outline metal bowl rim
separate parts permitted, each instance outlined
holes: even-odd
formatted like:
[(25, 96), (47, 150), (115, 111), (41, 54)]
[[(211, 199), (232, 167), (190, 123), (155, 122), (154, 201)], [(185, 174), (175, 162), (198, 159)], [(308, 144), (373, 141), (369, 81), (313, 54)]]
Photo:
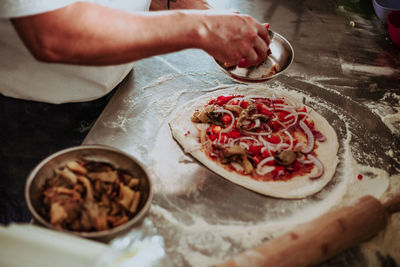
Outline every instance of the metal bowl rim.
[(258, 83), (265, 82), (274, 78), (275, 78), (283, 73), (285, 73), (289, 68), (293, 62), (295, 53), (293, 48), (290, 42), (284, 37), (282, 35), (271, 30), (268, 30), (274, 34), (272, 35), (276, 35), (280, 38), (289, 46), (291, 53), (291, 57), (290, 61), (285, 69), (273, 75), (263, 78), (252, 78), (241, 76), (236, 75), (231, 72), (222, 66), (221, 63), (214, 59), (214, 60), (219, 68), (223, 70), (223, 72), (224, 72), (234, 79), (235, 81), (247, 83)]
[(373, 4), (374, 2), (378, 7), (382, 9), (386, 9), (388, 11), (394, 11), (399, 10), (398, 8), (390, 7), (381, 5), (377, 0), (373, 0)]
[[(39, 221), (39, 223), (50, 229), (88, 238), (101, 238), (118, 234), (131, 227), (143, 218), (150, 208), (153, 197), (153, 182), (144, 166), (133, 156), (123, 151), (116, 148), (104, 145), (96, 145), (82, 145), (66, 148), (56, 152), (43, 159), (29, 174), (25, 186), (25, 197), (28, 208), (35, 220)], [(69, 152), (86, 149), (101, 149), (118, 153), (134, 161), (142, 170), (145, 174), (149, 187), (148, 197), (142, 209), (132, 218), (127, 222), (114, 228), (107, 230), (95, 232), (84, 232), (72, 231), (64, 229), (58, 229), (44, 219), (36, 210), (31, 202), (29, 190), (36, 175), (42, 167), (56, 157)]]

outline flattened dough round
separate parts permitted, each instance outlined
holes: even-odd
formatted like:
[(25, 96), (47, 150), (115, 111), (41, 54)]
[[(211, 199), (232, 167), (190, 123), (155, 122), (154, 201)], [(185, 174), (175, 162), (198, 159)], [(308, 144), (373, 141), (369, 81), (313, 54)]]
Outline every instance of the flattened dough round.
[[(325, 168), (324, 173), (320, 178), (313, 180), (309, 178), (310, 174), (302, 176), (296, 176), (289, 180), (285, 181), (261, 181), (250, 178), (250, 176), (227, 170), (219, 163), (210, 159), (199, 147), (198, 135), (192, 133), (197, 133), (196, 124), (191, 121), (191, 116), (196, 109), (201, 109), (211, 99), (220, 95), (229, 94), (255, 95), (269, 97), (276, 92), (266, 89), (254, 89), (250, 90), (248, 89), (230, 89), (220, 90), (210, 93), (204, 95), (187, 103), (178, 109), (174, 117), (169, 124), (173, 136), (182, 147), (195, 158), (211, 170), (226, 179), (234, 183), (261, 194), (281, 198), (293, 199), (294, 198), (302, 198), (313, 194), (319, 191), (330, 181), (334, 174), (338, 163), (337, 153), (339, 146), (337, 136), (335, 131), (325, 118), (307, 106), (307, 110), (311, 110), (310, 114), (314, 121), (316, 130), (320, 131), (328, 140), (324, 142), (320, 142), (318, 147), (315, 151)], [(314, 166), (311, 175), (317, 171), (317, 167)], [(187, 135), (188, 131), (192, 134)]]

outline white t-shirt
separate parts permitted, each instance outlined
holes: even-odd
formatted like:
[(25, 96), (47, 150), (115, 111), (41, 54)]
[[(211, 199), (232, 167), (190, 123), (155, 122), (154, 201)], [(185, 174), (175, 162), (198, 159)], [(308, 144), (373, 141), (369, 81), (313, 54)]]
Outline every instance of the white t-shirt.
[[(0, 93), (6, 96), (36, 101), (52, 103), (79, 102), (92, 100), (103, 96), (112, 90), (127, 74), (132, 69), (133, 63), (105, 67), (77, 66), (63, 64), (45, 63), (38, 62), (29, 52), (20, 39), (8, 18), (37, 14), (63, 7), (76, 2), (75, 0), (0, 0)], [(87, 2), (93, 2), (110, 7), (124, 10), (129, 12), (142, 11), (148, 11), (151, 0), (92, 0)]]

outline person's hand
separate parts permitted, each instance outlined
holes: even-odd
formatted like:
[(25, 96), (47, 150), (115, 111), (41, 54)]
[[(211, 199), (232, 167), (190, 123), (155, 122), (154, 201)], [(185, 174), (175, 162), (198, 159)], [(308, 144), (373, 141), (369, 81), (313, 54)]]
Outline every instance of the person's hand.
[(200, 35), (199, 46), (204, 50), (220, 62), (224, 62), (226, 66), (238, 65), (241, 67), (247, 67), (260, 64), (267, 56), (270, 42), (268, 32), (269, 24), (261, 24), (251, 17), (246, 15), (234, 14), (207, 14), (202, 17), (202, 26), (199, 31)]

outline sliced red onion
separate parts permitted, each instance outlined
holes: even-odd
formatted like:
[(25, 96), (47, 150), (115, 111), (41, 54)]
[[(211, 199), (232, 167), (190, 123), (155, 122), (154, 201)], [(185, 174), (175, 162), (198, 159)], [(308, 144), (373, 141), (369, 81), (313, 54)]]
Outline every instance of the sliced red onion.
[(294, 120), (289, 122), (286, 124), (285, 122), (285, 129), (283, 129), (284, 131), (287, 130), (293, 126), (295, 126), (297, 123), (298, 117), (297, 115), (292, 119)]
[(240, 96), (237, 97), (235, 97), (231, 99), (227, 102), (227, 104), (231, 104), (233, 101), (238, 100), (244, 98)]
[(281, 150), (291, 150), (289, 149), (290, 145), (285, 143), (281, 143), (277, 145), (275, 149), (276, 151)]
[(239, 103), (239, 105), (243, 102), (241, 101), (247, 100), (251, 100), (252, 102), (256, 101), (253, 99), (258, 98), (266, 98), (265, 96), (253, 95), (247, 95), (249, 96), (244, 96)]
[(263, 146), (261, 149), (261, 153), (264, 153), (266, 149), (267, 150), (270, 151), (268, 145), (267, 146)]
[(271, 134), (271, 132), (255, 132), (247, 131), (243, 131), (245, 134), (258, 136), (262, 136)]
[(284, 131), (285, 134), (289, 137), (290, 143), (288, 150), (292, 150), (293, 146), (293, 138), (291, 134), (287, 131)]
[(274, 104), (274, 106), (272, 108), (276, 111), (282, 111), (291, 112), (295, 112), (295, 107), (282, 104)]
[(320, 142), (325, 142), (327, 139), (326, 138), (321, 132), (317, 131), (313, 131), (314, 137)]
[(321, 177), (324, 173), (324, 167), (320, 160), (315, 157), (314, 156), (309, 154), (308, 157), (308, 159), (312, 161), (318, 169), (317, 173), (309, 177), (311, 179), (316, 179)]
[(243, 142), (241, 142), (240, 141), (239, 146), (247, 150), (249, 150), (250, 146), (247, 144)]
[(246, 126), (247, 126), (251, 124), (251, 121), (249, 120), (245, 120), (241, 123)]
[(270, 133), (272, 133), (272, 131), (271, 127), (267, 124), (263, 124), (263, 129)]
[(297, 161), (302, 164), (310, 164), (314, 162), (310, 160), (309, 159), (308, 161), (304, 155), (300, 158), (297, 158)]
[(229, 126), (225, 128), (224, 128), (220, 131), (223, 133), (229, 132), (233, 127), (235, 122), (235, 118), (234, 114), (230, 111), (225, 109), (219, 109), (214, 111), (215, 112), (222, 113), (226, 113), (232, 117), (231, 122)]
[(280, 143), (277, 144), (271, 143), (267, 141), (263, 138), (261, 137), (263, 136), (259, 136), (259, 140), (263, 143), (264, 146), (267, 146), (269, 151), (274, 150), (272, 151), (276, 151), (277, 150), (277, 146), (282, 143), (282, 138), (283, 137), (279, 136), (280, 140)]
[(276, 121), (278, 123), (285, 129), (287, 128), (286, 125), (279, 120), (277, 116), (275, 120), (274, 118), (273, 121)]
[(260, 127), (260, 121), (261, 120), (257, 119), (256, 118), (254, 128), (256, 128)]
[(232, 147), (234, 144), (236, 140), (232, 138), (228, 138), (228, 140), (226, 144), (226, 147)]
[[(273, 155), (262, 160), (258, 163), (256, 167), (256, 171), (259, 175), (263, 175), (273, 170), (276, 167), (270, 166), (266, 166), (264, 169), (263, 165), (268, 162), (274, 160), (274, 159)], [(271, 167), (272, 168), (267, 168), (267, 167)]]
[(302, 121), (300, 121), (299, 124), (300, 128), (306, 133), (307, 137), (307, 146), (303, 149), (300, 151), (303, 153), (307, 153), (311, 152), (314, 146), (314, 136), (308, 126)]
[[(244, 100), (245, 102), (245, 100), (250, 102), (254, 102), (253, 98), (252, 100), (253, 96), (247, 96), (243, 97), (239, 102), (239, 105), (241, 105)], [(260, 98), (259, 96), (258, 98)]]
[(255, 138), (253, 137), (239, 137), (235, 139), (234, 138), (235, 142), (240, 141), (238, 142), (249, 140), (249, 141), (253, 141), (254, 143), (254, 145), (261, 145), (261, 142)]
[(297, 143), (294, 147), (294, 149), (292, 150), (297, 151), (301, 151), (303, 147), (303, 144), (301, 143)]
[(296, 112), (286, 115), (284, 119), (286, 120), (288, 118), (292, 116), (304, 115), (305, 116), (311, 117), (309, 113), (305, 112)]
[(280, 170), (277, 172), (277, 176), (280, 176), (284, 175), (284, 170)]

